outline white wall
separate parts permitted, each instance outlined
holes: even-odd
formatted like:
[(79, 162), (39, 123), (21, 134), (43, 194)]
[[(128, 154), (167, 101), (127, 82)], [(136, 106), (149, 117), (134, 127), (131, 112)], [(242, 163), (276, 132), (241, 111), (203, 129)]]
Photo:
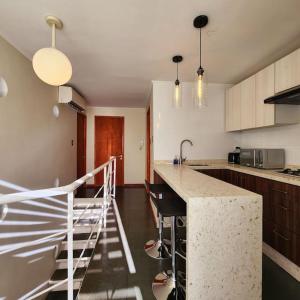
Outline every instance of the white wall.
[(300, 124), (295, 125), (283, 126), (279, 127), (255, 129), (247, 131), (243, 131), (241, 134), (241, 146), (245, 148), (249, 147), (254, 148), (254, 147), (261, 148), (284, 148), (286, 151), (286, 160), (287, 164), (300, 165), (300, 140), (299, 136), (300, 132)]
[[(57, 102), (57, 88), (51, 87), (41, 82), (35, 75), (32, 68), (31, 62), (0, 37), (0, 75), (6, 79), (8, 86), (8, 96), (0, 99), (0, 193), (12, 192), (14, 189), (5, 188), (6, 183), (15, 184), (30, 189), (34, 188), (53, 187), (55, 178), (59, 178), (62, 185), (72, 182), (76, 175), (76, 113), (66, 107), (60, 106), (60, 115), (58, 119), (53, 116), (52, 109)], [(53, 247), (38, 254), (31, 254), (27, 257), (15, 257), (11, 253), (0, 256), (0, 298), (15, 299), (37, 286), (50, 277), (55, 263)], [(41, 234), (27, 237), (22, 236), (24, 231), (32, 232), (62, 228), (60, 223), (66, 220), (63, 212), (52, 209), (46, 209), (26, 204), (10, 204), (6, 220), (21, 221), (43, 221), (47, 223), (40, 225), (12, 225), (6, 226), (0, 222), (0, 235), (13, 233), (21, 235), (15, 238), (0, 238), (0, 246), (16, 243), (41, 237)], [(37, 216), (29, 214), (24, 215), (23, 212), (44, 212), (60, 214), (62, 218)], [(32, 248), (21, 249), (13, 254), (21, 254), (28, 251), (40, 249), (50, 245), (46, 243)], [(10, 212), (10, 208), (18, 208), (22, 214)], [(44, 198), (43, 202), (53, 206), (58, 206)], [(73, 138), (74, 146), (70, 145)]]
[(195, 145), (191, 148), (189, 144), (185, 144), (183, 149), (184, 155), (191, 159), (226, 159), (228, 153), (237, 145), (239, 145), (239, 133), (224, 133), (224, 107), (225, 89), (228, 85), (218, 84), (209, 84), (208, 91), (207, 107), (200, 109), (193, 108), (192, 93), (193, 83), (183, 83), (182, 92), (183, 106), (179, 109), (172, 108), (173, 82), (159, 81), (153, 81), (153, 134), (154, 160), (172, 160), (175, 155), (179, 155), (179, 148), (181, 140), (186, 139), (191, 139)]
[[(124, 184), (137, 184), (144, 183), (145, 177), (145, 144), (146, 122), (146, 112), (144, 108), (126, 108), (92, 107), (88, 107), (87, 112), (87, 170), (91, 170), (94, 169), (94, 137), (95, 133), (94, 124), (95, 116), (124, 116)], [(144, 143), (142, 149), (140, 149), (141, 143)]]

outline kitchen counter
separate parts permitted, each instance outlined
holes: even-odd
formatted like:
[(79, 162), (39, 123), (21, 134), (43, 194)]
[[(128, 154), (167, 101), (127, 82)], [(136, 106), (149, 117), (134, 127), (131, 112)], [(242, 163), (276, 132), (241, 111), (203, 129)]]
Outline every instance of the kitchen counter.
[(192, 300), (207, 299), (250, 300), (261, 299), (262, 253), (262, 200), (261, 196), (195, 171), (186, 165), (176, 166), (165, 163), (155, 163), (154, 170), (187, 204), (187, 259), (186, 263), (187, 289), (187, 299)]
[[(280, 173), (276, 172), (279, 170), (272, 170), (260, 169), (232, 164), (227, 163), (226, 161), (220, 160), (211, 160), (207, 161), (201, 160), (196, 160), (186, 162), (186, 165), (190, 168), (195, 170), (200, 169), (229, 169), (235, 171), (244, 173), (269, 179), (278, 181), (294, 185), (300, 186), (300, 177), (293, 176)], [(207, 166), (189, 166), (189, 164), (207, 164)], [(286, 168), (298, 169), (300, 166), (286, 166)]]

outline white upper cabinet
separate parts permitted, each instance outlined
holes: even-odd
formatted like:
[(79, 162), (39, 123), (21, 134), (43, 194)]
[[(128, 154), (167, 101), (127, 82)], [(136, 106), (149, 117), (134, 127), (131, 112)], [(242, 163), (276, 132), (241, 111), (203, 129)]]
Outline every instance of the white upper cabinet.
[(274, 95), (275, 84), (274, 75), (274, 63), (259, 72), (255, 76), (255, 127), (271, 126), (275, 124), (275, 104), (264, 104), (265, 99)]
[(241, 116), (240, 123), (241, 121), (241, 126), (240, 126), (242, 130), (245, 129), (254, 128), (255, 126), (255, 76), (251, 76), (251, 77), (245, 80), (240, 83), (240, 102)]
[(233, 131), (240, 130), (241, 122), (241, 104), (240, 100), (241, 92), (241, 87), (239, 83), (231, 88), (229, 88), (226, 92), (226, 101), (225, 105), (226, 109), (225, 121), (226, 121), (225, 125), (226, 131)]
[(226, 126), (226, 131), (232, 131), (243, 130), (261, 127), (270, 126), (300, 123), (300, 106), (265, 104), (264, 100), (274, 95), (274, 94), (300, 85), (300, 48), (252, 76), (227, 90), (226, 95), (226, 110), (225, 114)]
[(279, 60), (275, 63), (275, 93), (277, 93), (294, 87), (298, 85), (300, 85), (300, 49), (297, 50)]

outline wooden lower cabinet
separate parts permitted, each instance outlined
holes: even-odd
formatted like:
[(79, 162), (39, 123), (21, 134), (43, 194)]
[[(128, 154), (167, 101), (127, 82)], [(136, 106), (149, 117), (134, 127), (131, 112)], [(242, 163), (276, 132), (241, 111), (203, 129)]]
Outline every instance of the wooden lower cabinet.
[(200, 172), (256, 193), (262, 195), (263, 199), (263, 241), (268, 244), (297, 265), (300, 266), (300, 187), (268, 179), (239, 172), (226, 169), (198, 170)]
[(217, 179), (223, 180), (223, 171), (226, 171), (222, 169), (205, 169), (203, 170), (196, 170), (199, 172), (209, 176), (213, 177)]
[(293, 262), (299, 266), (300, 266), (300, 236), (293, 232), (283, 227), (268, 220), (263, 219), (263, 240), (273, 248)]

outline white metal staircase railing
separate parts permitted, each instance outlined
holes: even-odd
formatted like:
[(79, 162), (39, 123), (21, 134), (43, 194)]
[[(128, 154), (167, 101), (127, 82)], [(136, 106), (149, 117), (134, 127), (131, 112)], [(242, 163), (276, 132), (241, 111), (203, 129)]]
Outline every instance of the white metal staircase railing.
[[(87, 174), (81, 178), (68, 185), (60, 187), (47, 189), (36, 190), (0, 195), (0, 206), (3, 208), (2, 211), (6, 211), (9, 204), (36, 199), (44, 199), (48, 197), (53, 197), (63, 195), (67, 195), (67, 228), (41, 238), (13, 245), (4, 249), (0, 250), (0, 255), (18, 250), (25, 247), (34, 246), (58, 238), (63, 239), (64, 236), (67, 236), (67, 278), (49, 286), (42, 282), (41, 287), (47, 287), (41, 290), (41, 288), (33, 290), (25, 296), (20, 299), (34, 299), (46, 293), (54, 290), (60, 286), (67, 284), (67, 290), (68, 300), (73, 300), (74, 284), (74, 274), (83, 258), (85, 251), (91, 243), (92, 236), (94, 232), (99, 236), (107, 211), (112, 200), (115, 199), (116, 189), (116, 157), (111, 157), (111, 159), (102, 165)], [(85, 217), (89, 210), (93, 208), (96, 202), (99, 201), (98, 211), (96, 210), (94, 223), (92, 224), (89, 237), (84, 242), (83, 248), (79, 258), (74, 260), (73, 255), (73, 234), (80, 220)], [(100, 172), (103, 172), (103, 184), (95, 195), (95, 199), (92, 203), (89, 199), (86, 199), (86, 203), (82, 202), (76, 203), (81, 198), (75, 198), (74, 193), (78, 188)], [(74, 213), (74, 204), (83, 206)], [(96, 198), (102, 192), (104, 197)]]

